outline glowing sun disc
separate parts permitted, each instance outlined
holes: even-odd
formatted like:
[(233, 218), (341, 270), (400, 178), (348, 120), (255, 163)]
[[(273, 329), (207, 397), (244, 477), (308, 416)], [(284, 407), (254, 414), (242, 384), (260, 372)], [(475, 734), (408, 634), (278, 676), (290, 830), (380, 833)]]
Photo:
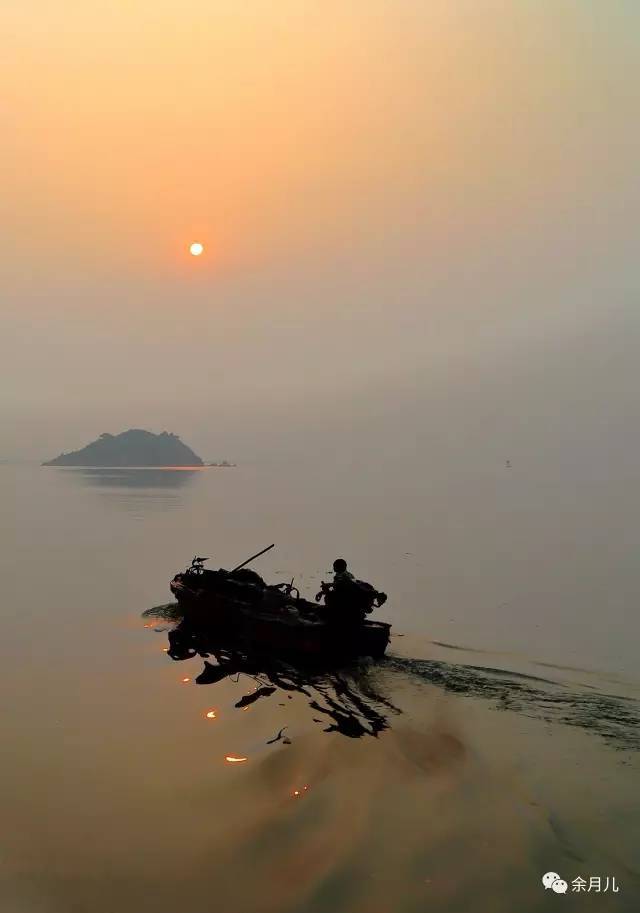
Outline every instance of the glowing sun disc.
[(196, 257), (201, 255), (204, 251), (204, 247), (202, 243), (198, 242), (195, 242), (191, 244), (189, 249), (192, 256)]

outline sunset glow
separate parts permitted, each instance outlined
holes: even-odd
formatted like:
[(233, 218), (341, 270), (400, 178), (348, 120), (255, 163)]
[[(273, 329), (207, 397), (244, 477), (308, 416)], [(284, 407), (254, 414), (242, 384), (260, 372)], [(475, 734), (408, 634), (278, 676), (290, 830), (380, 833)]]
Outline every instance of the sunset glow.
[[(0, 870), (4, 913), (202, 913), (214, 905), (231, 913), (542, 913), (556, 893), (610, 893), (569, 913), (630, 913), (638, 878), (640, 720), (638, 516), (640, 512), (639, 459), (640, 0), (8, 0), (0, 5), (0, 487), (5, 653), (0, 664), (3, 722)], [(247, 747), (253, 756), (220, 753), (228, 743)]]

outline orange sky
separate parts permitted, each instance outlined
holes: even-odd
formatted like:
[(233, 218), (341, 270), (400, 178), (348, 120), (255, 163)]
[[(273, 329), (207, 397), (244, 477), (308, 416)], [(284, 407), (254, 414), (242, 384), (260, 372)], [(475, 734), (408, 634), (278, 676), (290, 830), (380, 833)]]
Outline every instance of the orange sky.
[[(264, 257), (276, 249), (288, 257), (301, 242), (338, 245), (382, 203), (393, 217), (407, 217), (412, 202), (432, 206), (446, 229), (446, 201), (464, 192), (471, 219), (484, 205), (483, 186), (490, 186), (492, 212), (506, 205), (495, 179), (501, 174), (509, 198), (527, 199), (533, 181), (522, 176), (520, 158), (527, 149), (535, 154), (536, 181), (566, 179), (567, 160), (558, 154), (557, 137), (570, 100), (595, 87), (586, 67), (595, 62), (571, 27), (570, 4), (556, 4), (556, 16), (548, 22), (528, 3), (364, 2), (322, 4), (300, 0), (239, 4), (233, 0), (105, 2), (25, 2), (0, 13), (4, 33), (13, 36), (2, 62), (4, 118), (8, 129), (5, 175), (18, 222), (15, 241), (24, 254), (36, 250), (40, 257), (138, 263), (155, 270), (177, 268), (182, 246), (192, 237), (202, 237), (224, 262)], [(575, 71), (575, 52), (582, 58), (583, 72)]]
[[(185, 399), (201, 388), (207, 372), (188, 373), (205, 351), (229, 372), (240, 362), (256, 367), (244, 379), (247, 400), (257, 379), (268, 384), (283, 408), (291, 394), (287, 370), (276, 357), (284, 327), (287, 349), (302, 352), (311, 343), (334, 357), (303, 361), (308, 394), (391, 381), (407, 384), (407, 366), (447, 361), (452, 353), (483, 348), (487, 320), (507, 318), (498, 331), (510, 339), (528, 319), (565, 319), (553, 296), (565, 302), (579, 260), (595, 271), (602, 259), (604, 227), (621, 257), (631, 243), (638, 140), (638, 6), (559, 0), (352, 0), (345, 2), (201, 0), (20, 0), (1, 9), (2, 218), (0, 228), (5, 357), (8, 410), (32, 409), (49, 396), (47, 410), (65, 407), (69, 380), (91, 363), (107, 414), (116, 420), (120, 393), (140, 388), (138, 415), (167, 390), (155, 366), (175, 354), (176, 333), (186, 372)], [(335, 329), (341, 318), (375, 358), (348, 356)], [(194, 262), (186, 250), (196, 238), (207, 245), (206, 256)], [(109, 367), (116, 359), (121, 372), (114, 391)], [(576, 296), (594, 285), (586, 276), (577, 281)], [(549, 294), (559, 272), (564, 290)], [(521, 304), (523, 291), (539, 304)], [(26, 360), (19, 347), (29, 338)]]

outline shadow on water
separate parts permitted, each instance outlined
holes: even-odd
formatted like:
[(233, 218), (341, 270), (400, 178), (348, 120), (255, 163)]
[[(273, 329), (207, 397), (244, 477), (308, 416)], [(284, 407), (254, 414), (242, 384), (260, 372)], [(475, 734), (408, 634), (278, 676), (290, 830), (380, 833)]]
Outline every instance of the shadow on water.
[[(391, 727), (390, 718), (403, 713), (386, 695), (406, 688), (407, 684), (430, 686), (466, 697), (487, 700), (496, 710), (507, 710), (534, 719), (576, 727), (597, 735), (615, 749), (640, 750), (640, 704), (635, 697), (602, 693), (563, 682), (503, 669), (391, 655), (375, 663), (362, 661), (338, 668), (303, 667), (223, 647), (203, 634), (185, 630), (180, 626), (181, 614), (176, 604), (148, 609), (142, 617), (160, 619), (176, 624), (168, 632), (170, 657), (175, 660), (203, 658), (205, 667), (195, 680), (197, 684), (213, 684), (245, 674), (256, 682), (256, 689), (235, 703), (239, 709), (281, 693), (297, 692), (305, 697), (317, 723), (328, 722), (325, 732), (337, 732), (353, 738), (377, 734)], [(283, 729), (271, 742), (285, 738)]]

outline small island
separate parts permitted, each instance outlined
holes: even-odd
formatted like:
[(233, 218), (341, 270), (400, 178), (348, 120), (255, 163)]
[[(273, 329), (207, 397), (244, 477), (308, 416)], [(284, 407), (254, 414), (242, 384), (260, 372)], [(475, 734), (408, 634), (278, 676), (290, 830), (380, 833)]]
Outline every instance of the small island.
[(116, 435), (104, 433), (96, 440), (79, 450), (63, 454), (42, 464), (45, 466), (140, 467), (167, 467), (204, 466), (202, 459), (198, 456), (174, 434), (165, 431), (159, 434), (140, 429), (131, 429)]

